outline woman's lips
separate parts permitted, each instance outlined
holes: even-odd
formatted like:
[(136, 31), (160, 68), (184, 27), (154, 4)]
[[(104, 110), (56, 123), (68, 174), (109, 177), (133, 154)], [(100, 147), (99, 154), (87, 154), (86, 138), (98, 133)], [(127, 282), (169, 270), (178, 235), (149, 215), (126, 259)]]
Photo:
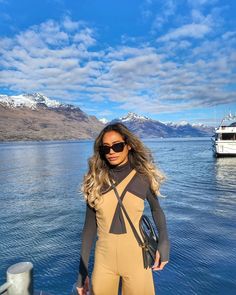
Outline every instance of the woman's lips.
[(118, 157), (109, 157), (108, 160), (110, 161), (114, 161), (118, 159)]

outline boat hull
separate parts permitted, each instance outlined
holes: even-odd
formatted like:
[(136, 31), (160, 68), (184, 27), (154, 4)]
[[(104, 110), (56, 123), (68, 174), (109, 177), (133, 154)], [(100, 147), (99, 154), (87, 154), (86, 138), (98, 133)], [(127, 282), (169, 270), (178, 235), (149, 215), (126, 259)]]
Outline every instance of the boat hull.
[(220, 140), (222, 141), (215, 141), (213, 144), (213, 151), (216, 157), (236, 157), (236, 141), (224, 141)]

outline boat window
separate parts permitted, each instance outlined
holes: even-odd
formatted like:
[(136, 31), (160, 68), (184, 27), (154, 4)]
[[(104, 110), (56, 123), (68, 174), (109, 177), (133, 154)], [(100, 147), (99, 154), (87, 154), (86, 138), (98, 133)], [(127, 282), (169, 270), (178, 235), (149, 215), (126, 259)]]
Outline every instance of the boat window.
[(235, 140), (236, 138), (235, 139), (235, 134), (233, 133), (222, 133), (222, 140)]

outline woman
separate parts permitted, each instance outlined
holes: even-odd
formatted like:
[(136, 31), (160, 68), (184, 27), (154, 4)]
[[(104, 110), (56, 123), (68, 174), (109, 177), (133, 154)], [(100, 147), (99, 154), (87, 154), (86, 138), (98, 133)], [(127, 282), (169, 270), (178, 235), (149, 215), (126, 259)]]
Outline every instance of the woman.
[[(82, 237), (82, 245), (78, 280), (76, 286), (79, 295), (86, 294), (91, 284), (91, 293), (95, 295), (113, 295), (118, 293), (120, 278), (122, 286), (122, 295), (155, 295), (152, 271), (162, 270), (169, 260), (169, 251), (170, 247), (168, 237), (165, 216), (158, 202), (159, 187), (164, 178), (162, 174), (155, 168), (150, 154), (139, 139), (134, 135), (121, 123), (107, 125), (101, 132), (95, 141), (94, 148), (94, 154), (89, 161), (89, 171), (85, 176), (82, 188), (87, 204), (85, 222)], [(138, 223), (143, 212), (145, 198), (149, 203), (154, 221), (159, 233), (159, 240), (155, 263), (151, 268), (145, 269), (143, 265), (142, 249), (138, 244), (130, 225), (124, 215), (113, 190), (110, 182), (115, 182), (119, 195), (135, 227), (139, 231)], [(95, 249), (95, 259), (91, 282), (89, 282), (88, 271), (88, 263), (91, 249), (96, 236), (98, 236)]]

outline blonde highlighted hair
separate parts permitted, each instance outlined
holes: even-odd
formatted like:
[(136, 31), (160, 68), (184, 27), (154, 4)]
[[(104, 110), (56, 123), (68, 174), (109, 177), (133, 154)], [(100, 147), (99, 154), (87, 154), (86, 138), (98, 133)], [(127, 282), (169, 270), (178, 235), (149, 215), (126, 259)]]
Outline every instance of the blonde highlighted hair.
[(129, 130), (126, 126), (120, 123), (114, 123), (106, 126), (100, 133), (96, 139), (94, 143), (94, 155), (90, 158), (88, 163), (89, 167), (87, 174), (84, 176), (84, 180), (82, 186), (82, 191), (86, 200), (91, 207), (98, 207), (102, 200), (102, 195), (105, 191), (105, 188), (109, 188), (110, 184), (110, 177), (109, 173), (110, 165), (102, 154), (100, 154), (100, 147), (103, 143), (103, 137), (106, 132), (114, 131), (120, 134), (127, 145), (129, 145), (131, 148), (128, 155), (131, 166), (133, 168), (139, 173), (146, 176), (149, 180), (151, 189), (156, 195), (160, 195), (159, 188), (160, 188), (160, 184), (164, 181), (165, 177), (155, 166), (153, 160), (150, 150), (144, 146), (140, 139), (131, 132)]

